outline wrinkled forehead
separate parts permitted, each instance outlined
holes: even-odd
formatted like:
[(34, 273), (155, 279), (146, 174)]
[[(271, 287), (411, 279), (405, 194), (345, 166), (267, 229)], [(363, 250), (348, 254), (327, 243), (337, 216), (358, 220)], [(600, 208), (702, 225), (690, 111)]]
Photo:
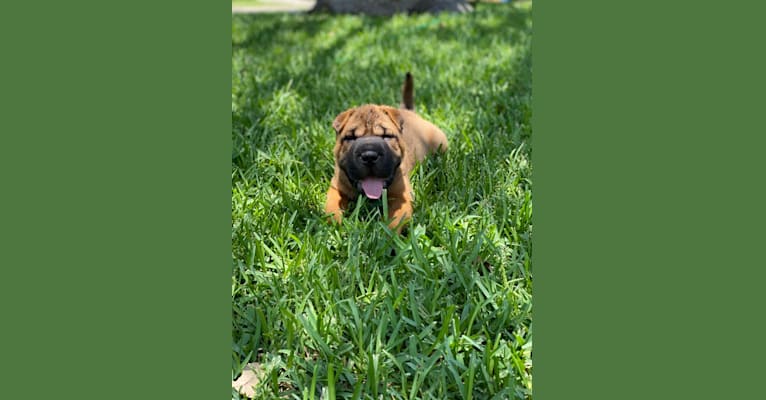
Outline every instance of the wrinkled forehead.
[(385, 113), (377, 107), (369, 105), (365, 105), (357, 108), (346, 127), (348, 129), (363, 129), (367, 131), (373, 131), (376, 127), (383, 126), (390, 126), (392, 123)]

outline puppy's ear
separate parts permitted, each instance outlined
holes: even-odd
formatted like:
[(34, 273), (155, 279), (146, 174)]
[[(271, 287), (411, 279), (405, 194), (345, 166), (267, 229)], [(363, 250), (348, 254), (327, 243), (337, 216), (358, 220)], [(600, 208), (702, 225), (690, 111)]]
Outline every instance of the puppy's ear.
[(397, 128), (400, 133), (402, 132), (403, 122), (404, 122), (401, 114), (399, 110), (393, 107), (387, 106), (380, 106), (381, 110), (393, 121)]
[(335, 119), (332, 124), (333, 128), (336, 132), (336, 135), (340, 133), (343, 128), (351, 115), (353, 114), (354, 108), (345, 111), (339, 114)]

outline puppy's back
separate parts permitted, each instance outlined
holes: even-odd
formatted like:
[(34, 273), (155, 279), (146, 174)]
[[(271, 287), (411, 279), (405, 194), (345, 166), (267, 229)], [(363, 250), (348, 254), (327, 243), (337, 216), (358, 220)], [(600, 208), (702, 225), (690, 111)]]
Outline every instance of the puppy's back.
[(399, 110), (404, 123), (402, 137), (406, 143), (413, 161), (422, 161), (427, 155), (438, 151), (443, 152), (447, 150), (448, 146), (448, 142), (445, 134), (438, 127), (422, 118), (414, 112), (407, 110)]

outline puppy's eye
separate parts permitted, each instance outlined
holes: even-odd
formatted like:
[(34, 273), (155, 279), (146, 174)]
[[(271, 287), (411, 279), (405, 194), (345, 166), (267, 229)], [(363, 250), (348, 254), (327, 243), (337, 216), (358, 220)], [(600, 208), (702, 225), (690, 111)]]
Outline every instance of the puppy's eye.
[(356, 129), (357, 128), (355, 128), (348, 131), (347, 135), (342, 138), (343, 141), (352, 141), (356, 139), (355, 135)]

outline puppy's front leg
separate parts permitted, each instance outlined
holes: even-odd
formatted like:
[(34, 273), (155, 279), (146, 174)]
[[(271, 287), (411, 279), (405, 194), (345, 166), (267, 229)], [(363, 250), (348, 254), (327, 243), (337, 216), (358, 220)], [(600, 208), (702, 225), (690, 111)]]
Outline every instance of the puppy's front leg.
[(391, 218), (389, 225), (392, 230), (396, 230), (397, 234), (401, 234), (402, 229), (409, 221), (412, 215), (413, 208), (412, 207), (412, 201), (409, 195), (406, 194), (399, 197), (389, 197), (388, 202), (388, 207)]
[(343, 210), (345, 210), (348, 204), (348, 199), (339, 191), (334, 187), (330, 186), (327, 193), (327, 198), (325, 208), (325, 212), (329, 214), (331, 213), (333, 218), (336, 223), (341, 223)]

